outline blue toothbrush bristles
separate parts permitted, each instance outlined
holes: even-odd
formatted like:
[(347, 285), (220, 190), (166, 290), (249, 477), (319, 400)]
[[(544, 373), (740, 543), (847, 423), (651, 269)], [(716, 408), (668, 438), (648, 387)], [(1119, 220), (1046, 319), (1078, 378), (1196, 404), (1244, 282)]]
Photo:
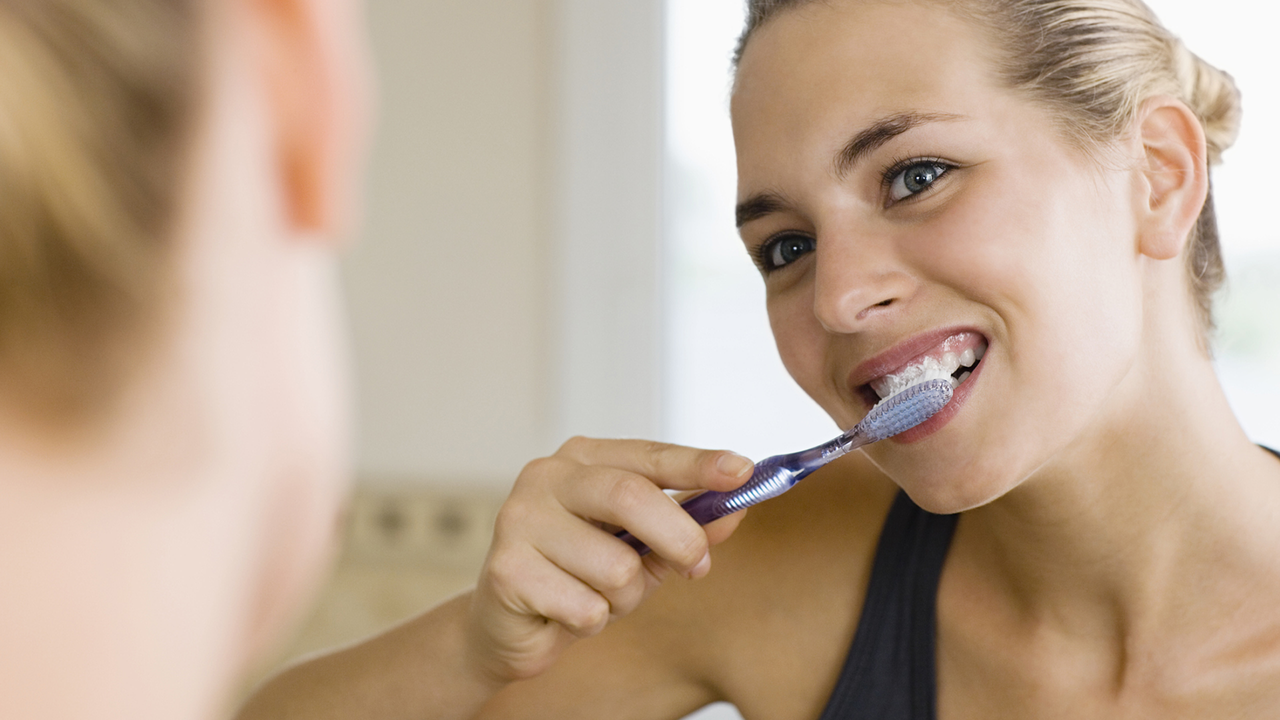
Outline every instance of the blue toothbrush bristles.
[(870, 443), (898, 434), (919, 424), (937, 412), (951, 400), (953, 391), (949, 379), (936, 379), (923, 382), (908, 388), (878, 403), (857, 426)]

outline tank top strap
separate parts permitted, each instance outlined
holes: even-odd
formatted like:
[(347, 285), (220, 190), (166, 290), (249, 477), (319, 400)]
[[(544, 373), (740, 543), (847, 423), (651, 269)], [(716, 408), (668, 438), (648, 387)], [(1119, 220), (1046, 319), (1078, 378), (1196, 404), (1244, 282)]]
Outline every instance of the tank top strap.
[(903, 491), (898, 493), (881, 530), (864, 604), (852, 647), (821, 720), (934, 720), (936, 713), (936, 680), (935, 657), (937, 587), (958, 516), (931, 514), (916, 506)]

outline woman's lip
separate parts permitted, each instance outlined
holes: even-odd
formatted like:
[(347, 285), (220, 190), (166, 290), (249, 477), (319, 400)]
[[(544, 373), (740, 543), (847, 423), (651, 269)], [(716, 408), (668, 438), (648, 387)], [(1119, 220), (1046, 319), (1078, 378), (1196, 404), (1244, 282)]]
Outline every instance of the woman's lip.
[(874, 380), (898, 370), (920, 356), (925, 355), (939, 347), (949, 338), (971, 332), (986, 339), (984, 334), (973, 328), (965, 327), (950, 327), (929, 331), (910, 338), (862, 363), (849, 374), (847, 386), (855, 391)]

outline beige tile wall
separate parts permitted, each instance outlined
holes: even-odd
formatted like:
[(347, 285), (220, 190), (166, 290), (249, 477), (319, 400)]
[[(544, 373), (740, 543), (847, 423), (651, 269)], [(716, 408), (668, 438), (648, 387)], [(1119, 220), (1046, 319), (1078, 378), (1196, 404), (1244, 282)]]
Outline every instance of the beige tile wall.
[(442, 488), (419, 484), (392, 485), (363, 482), (355, 493), (347, 519), (343, 547), (327, 585), (294, 639), (250, 679), (249, 687), (297, 657), (364, 638), (425, 610), (473, 584), (490, 542), (494, 518), (503, 498), (495, 493)]

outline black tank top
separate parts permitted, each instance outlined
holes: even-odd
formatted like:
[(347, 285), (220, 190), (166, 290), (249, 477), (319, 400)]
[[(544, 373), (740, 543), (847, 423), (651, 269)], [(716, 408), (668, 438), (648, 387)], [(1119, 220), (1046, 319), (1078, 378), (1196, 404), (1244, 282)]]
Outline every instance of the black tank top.
[[(936, 638), (936, 595), (943, 565), (959, 515), (933, 515), (916, 506), (902, 491), (898, 493), (882, 528), (862, 612), (850, 652), (821, 720), (936, 720), (935, 642)], [(1267, 448), (1279, 458), (1280, 453)]]
[(861, 616), (851, 649), (821, 720), (933, 720), (935, 716), (935, 647), (936, 593), (942, 568), (957, 520), (958, 515), (936, 515), (922, 510), (900, 491), (886, 518), (880, 536)]

